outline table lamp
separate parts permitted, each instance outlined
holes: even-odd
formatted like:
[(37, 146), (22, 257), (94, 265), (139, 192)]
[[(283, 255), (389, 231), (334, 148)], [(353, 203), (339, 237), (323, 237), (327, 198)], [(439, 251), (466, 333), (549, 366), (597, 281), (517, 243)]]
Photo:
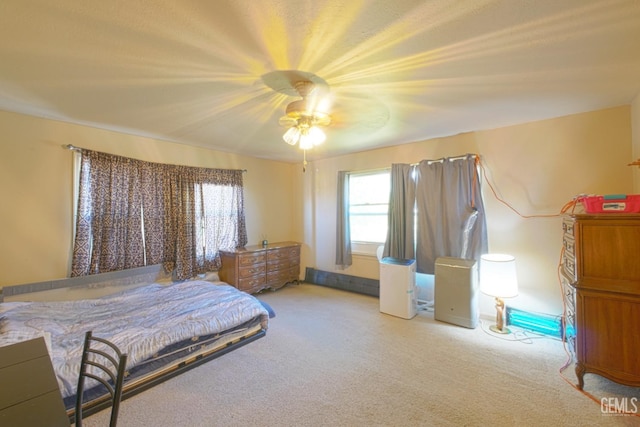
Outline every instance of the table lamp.
[(490, 330), (497, 333), (504, 334), (510, 333), (509, 329), (505, 327), (504, 310), (505, 305), (503, 299), (518, 296), (518, 286), (516, 273), (515, 260), (513, 256), (505, 254), (486, 254), (481, 256), (480, 269), (480, 289), (484, 294), (495, 297), (496, 315), (496, 324), (491, 326)]

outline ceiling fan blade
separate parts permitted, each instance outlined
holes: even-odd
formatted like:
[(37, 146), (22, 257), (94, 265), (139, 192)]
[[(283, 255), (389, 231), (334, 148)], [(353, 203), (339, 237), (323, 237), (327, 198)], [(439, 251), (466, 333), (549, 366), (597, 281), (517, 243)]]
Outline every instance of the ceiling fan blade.
[(266, 85), (275, 91), (281, 93), (291, 96), (299, 96), (298, 90), (295, 88), (296, 83), (307, 81), (313, 83), (315, 87), (315, 91), (321, 93), (328, 93), (329, 87), (325, 80), (312, 73), (298, 70), (276, 70), (262, 75), (261, 78)]
[(331, 124), (331, 116), (327, 114), (316, 114), (314, 117), (314, 124), (318, 126), (327, 126)]
[(296, 126), (298, 122), (297, 119), (288, 116), (284, 116), (279, 119), (279, 125), (285, 127), (289, 127)]

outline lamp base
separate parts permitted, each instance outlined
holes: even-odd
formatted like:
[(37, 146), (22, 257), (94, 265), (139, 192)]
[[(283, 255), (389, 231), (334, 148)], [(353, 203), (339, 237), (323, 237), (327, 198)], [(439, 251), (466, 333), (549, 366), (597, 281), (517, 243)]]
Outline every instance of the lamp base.
[(496, 324), (491, 326), (490, 329), (493, 332), (500, 334), (508, 334), (512, 332), (506, 327), (504, 320), (504, 309), (505, 305), (503, 300), (499, 297), (495, 297), (496, 317)]
[(493, 332), (495, 333), (502, 334), (510, 334), (511, 332), (509, 328), (505, 327), (501, 328), (497, 325), (491, 325), (489, 329)]

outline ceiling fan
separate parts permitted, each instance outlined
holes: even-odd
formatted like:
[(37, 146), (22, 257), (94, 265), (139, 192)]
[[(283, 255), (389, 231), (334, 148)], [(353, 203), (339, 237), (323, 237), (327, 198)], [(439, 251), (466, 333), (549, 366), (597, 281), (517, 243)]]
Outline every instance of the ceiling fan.
[(307, 150), (325, 141), (326, 136), (321, 128), (331, 124), (331, 117), (328, 112), (327, 95), (329, 91), (327, 83), (322, 79), (311, 73), (294, 70), (278, 70), (262, 76), (263, 81), (271, 88), (281, 93), (302, 98), (286, 105), (285, 115), (279, 119), (279, 125), (288, 128), (283, 137), (284, 141), (291, 145), (299, 144), (300, 149)]
[(301, 149), (308, 149), (325, 141), (326, 137), (320, 126), (328, 126), (331, 122), (331, 118), (329, 114), (318, 107), (319, 103), (316, 100), (308, 98), (317, 90), (315, 84), (309, 81), (298, 81), (293, 85), (302, 99), (289, 103), (286, 108), (286, 115), (279, 119), (279, 124), (284, 127), (288, 128), (283, 137), (286, 142), (291, 145), (298, 143)]
[(306, 165), (306, 150), (322, 143), (325, 139), (323, 128), (328, 126), (357, 137), (372, 134), (385, 126), (391, 116), (386, 104), (366, 90), (362, 84), (349, 85), (344, 83), (338, 87), (336, 91), (331, 91), (326, 81), (313, 73), (296, 70), (276, 70), (260, 76), (263, 83), (276, 92), (300, 99), (287, 104), (284, 116), (280, 117), (279, 124), (287, 129), (283, 136), (284, 141), (292, 145), (298, 144), (305, 154), (304, 164)]

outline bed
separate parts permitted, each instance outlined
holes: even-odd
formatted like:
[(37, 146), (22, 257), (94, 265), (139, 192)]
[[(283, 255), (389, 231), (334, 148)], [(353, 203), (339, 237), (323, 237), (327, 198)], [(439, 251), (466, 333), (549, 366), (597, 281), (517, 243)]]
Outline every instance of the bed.
[[(73, 408), (83, 341), (85, 332), (91, 329), (96, 336), (109, 339), (129, 355), (123, 395), (124, 399), (191, 368), (264, 336), (268, 327), (269, 318), (274, 315), (269, 306), (254, 297), (222, 282), (195, 280), (176, 283), (152, 283), (97, 298), (65, 301), (0, 302), (0, 346), (43, 336), (48, 349), (68, 414), (73, 420)], [(87, 415), (102, 409), (108, 405), (108, 398), (99, 394), (90, 397), (83, 412)]]

